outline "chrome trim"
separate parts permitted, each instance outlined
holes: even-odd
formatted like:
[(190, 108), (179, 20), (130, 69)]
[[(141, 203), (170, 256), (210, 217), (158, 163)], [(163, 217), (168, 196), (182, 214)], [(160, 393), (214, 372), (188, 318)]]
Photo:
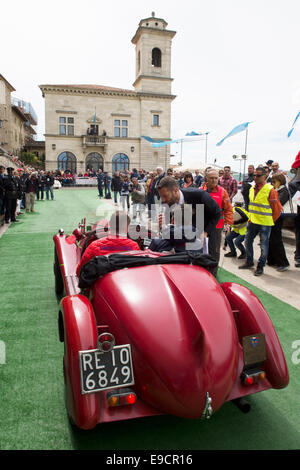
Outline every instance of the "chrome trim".
[(203, 419), (210, 419), (213, 413), (213, 409), (211, 405), (212, 403), (212, 399), (209, 395), (209, 392), (206, 392), (206, 401), (204, 410), (201, 417)]
[[(101, 353), (110, 352), (115, 346), (115, 339), (113, 335), (111, 333), (105, 332), (98, 336), (97, 341), (97, 348)], [(109, 344), (109, 349), (104, 349), (103, 346), (104, 342), (105, 343)], [(108, 336), (111, 338), (107, 340), (105, 338), (101, 343), (101, 337), (105, 337), (103, 336)]]

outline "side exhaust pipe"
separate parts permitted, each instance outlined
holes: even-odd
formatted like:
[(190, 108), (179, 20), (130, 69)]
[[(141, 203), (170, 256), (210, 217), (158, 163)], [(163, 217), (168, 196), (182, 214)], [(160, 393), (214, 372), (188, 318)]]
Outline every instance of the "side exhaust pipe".
[(239, 398), (232, 400), (232, 403), (240, 409), (243, 413), (247, 413), (251, 410), (251, 406), (250, 404), (245, 398), (241, 397), (242, 398)]

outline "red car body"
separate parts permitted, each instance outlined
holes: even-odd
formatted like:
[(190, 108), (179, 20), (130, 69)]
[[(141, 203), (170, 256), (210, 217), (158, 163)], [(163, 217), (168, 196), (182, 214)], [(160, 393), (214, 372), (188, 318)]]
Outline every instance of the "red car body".
[[(283, 351), (273, 325), (265, 309), (257, 297), (247, 287), (234, 283), (219, 283), (206, 269), (191, 265), (165, 265), (143, 266), (119, 270), (106, 274), (97, 280), (91, 288), (81, 294), (75, 272), (86, 236), (76, 229), (77, 242), (70, 243), (70, 238), (62, 233), (54, 235), (55, 251), (55, 272), (62, 282), (66, 296), (60, 302), (59, 318), (60, 338), (64, 343), (64, 374), (67, 412), (72, 421), (81, 429), (91, 429), (99, 423), (163, 414), (171, 414), (185, 418), (195, 418), (208, 417), (215, 412), (226, 402), (272, 388), (284, 388), (290, 379)], [(129, 406), (110, 407), (108, 403), (110, 389), (82, 395), (79, 365), (79, 351), (95, 350), (98, 346), (97, 339), (103, 331), (114, 335), (116, 345), (131, 345), (134, 385), (130, 388), (137, 397), (135, 403)], [(247, 371), (245, 365), (243, 338), (264, 333), (266, 359), (259, 365), (260, 379), (252, 384), (246, 384), (244, 378)], [(149, 256), (161, 256), (161, 254), (148, 251)], [(129, 252), (140, 256), (146, 252)]]

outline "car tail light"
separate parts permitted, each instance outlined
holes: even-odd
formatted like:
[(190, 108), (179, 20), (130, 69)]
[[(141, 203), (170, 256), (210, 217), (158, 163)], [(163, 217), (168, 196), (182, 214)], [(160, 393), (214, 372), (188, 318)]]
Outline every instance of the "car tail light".
[(137, 397), (135, 393), (132, 390), (128, 389), (117, 389), (115, 390), (107, 393), (107, 402), (109, 407), (132, 405), (136, 403)]
[(251, 372), (250, 371), (244, 372), (243, 373), (241, 377), (242, 383), (246, 386), (250, 386), (259, 382), (265, 379), (266, 377), (266, 375), (264, 371), (258, 370), (260, 371), (256, 370)]
[(252, 385), (254, 382), (252, 377), (248, 376), (246, 377), (245, 377), (244, 381), (245, 385)]

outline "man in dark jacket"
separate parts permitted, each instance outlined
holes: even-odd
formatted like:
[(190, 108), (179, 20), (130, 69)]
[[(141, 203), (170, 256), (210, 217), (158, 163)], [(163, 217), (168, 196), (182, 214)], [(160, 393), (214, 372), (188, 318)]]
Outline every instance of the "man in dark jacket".
[(13, 174), (14, 169), (10, 167), (7, 170), (7, 176), (4, 180), (5, 200), (5, 223), (9, 223), (9, 221), (14, 222), (18, 222), (15, 216), (18, 196), (21, 196), (21, 190), (20, 186), (19, 181)]
[(104, 175), (103, 180), (104, 184), (105, 198), (107, 199), (111, 199), (111, 185), (112, 177), (107, 173), (109, 172), (104, 172)]
[[(197, 188), (179, 189), (176, 180), (169, 177), (165, 177), (160, 182), (157, 188), (163, 204), (166, 204), (170, 207), (176, 204), (188, 204), (192, 205), (192, 224), (197, 230), (199, 234), (203, 233), (204, 239), (208, 237), (208, 248), (209, 254), (215, 258), (216, 257), (217, 237), (217, 233), (216, 226), (221, 216), (221, 209), (215, 200), (207, 192)], [(204, 227), (198, 227), (201, 220), (197, 220), (197, 211), (199, 215), (202, 208), (204, 209)]]
[(118, 171), (116, 171), (113, 176), (112, 178), (111, 185), (111, 189), (114, 193), (114, 202), (117, 206), (118, 202), (118, 194), (120, 195), (122, 187), (122, 183), (120, 175)]
[(241, 192), (244, 199), (245, 206), (245, 210), (248, 211), (249, 199), (249, 192), (253, 182), (254, 182), (254, 171), (255, 169), (253, 165), (249, 165), (248, 168), (248, 175), (245, 175), (245, 177), (243, 181), (242, 182), (242, 188)]
[(101, 169), (99, 169), (98, 172), (97, 176), (98, 188), (99, 196), (100, 198), (103, 197), (103, 185), (104, 175)]
[(45, 185), (46, 195), (46, 199), (49, 200), (49, 193), (50, 191), (51, 199), (52, 200), (54, 200), (54, 193), (53, 189), (54, 183), (54, 178), (53, 173), (52, 171), (48, 171), (45, 178)]

